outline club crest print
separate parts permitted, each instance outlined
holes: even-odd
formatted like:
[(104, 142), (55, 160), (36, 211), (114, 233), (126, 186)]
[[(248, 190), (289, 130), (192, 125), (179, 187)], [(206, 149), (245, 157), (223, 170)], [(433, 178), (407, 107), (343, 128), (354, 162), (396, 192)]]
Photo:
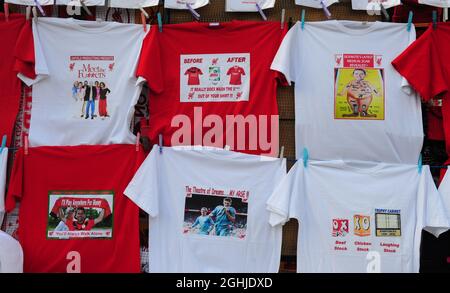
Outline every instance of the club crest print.
[(332, 236), (335, 237), (342, 237), (346, 236), (349, 232), (349, 220), (347, 219), (333, 219), (332, 222)]
[(212, 54), (180, 55), (180, 102), (231, 102), (248, 101), (250, 92), (250, 53), (237, 53), (233, 54)]
[(114, 193), (111, 191), (51, 191), (49, 194), (49, 205), (47, 229), (47, 239), (65, 239), (84, 238), (107, 239), (112, 239), (113, 229), (113, 205)]
[(334, 119), (371, 120), (384, 120), (385, 114), (384, 87), (385, 88), (384, 80), (383, 57), (380, 55), (364, 54), (337, 54), (335, 57), (335, 67), (334, 71), (335, 85), (335, 99)]
[(72, 94), (74, 113), (74, 117), (78, 117), (78, 119), (92, 120), (99, 119), (104, 120), (110, 117), (110, 112), (108, 108), (108, 104), (109, 96), (112, 92), (107, 81), (109, 76), (115, 69), (115, 60), (114, 56), (70, 56), (69, 70), (73, 77)]
[(185, 209), (184, 216), (183, 233), (197, 235), (210, 236), (231, 237), (241, 239), (246, 238), (247, 225), (248, 195), (248, 191), (233, 191), (227, 192), (210, 188), (200, 188), (193, 186), (186, 186), (186, 192)]

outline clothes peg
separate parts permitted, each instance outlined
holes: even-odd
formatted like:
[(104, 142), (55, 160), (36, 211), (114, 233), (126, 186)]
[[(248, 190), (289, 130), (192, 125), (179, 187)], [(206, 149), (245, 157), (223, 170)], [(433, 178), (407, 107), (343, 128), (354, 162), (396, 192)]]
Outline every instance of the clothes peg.
[(201, 19), (200, 18), (200, 14), (193, 9), (191, 5), (192, 4), (186, 3), (186, 5), (187, 9), (191, 12), (192, 16), (197, 20)]
[(225, 145), (224, 148), (224, 150), (229, 151), (231, 150), (231, 147), (229, 145)]
[(423, 159), (422, 154), (419, 155), (418, 166), (418, 173), (421, 174), (423, 165)]
[(435, 10), (432, 11), (432, 15), (433, 29), (435, 30), (437, 27), (437, 11)]
[(163, 30), (163, 26), (161, 14), (159, 11), (157, 14), (157, 19), (159, 30), (159, 32), (162, 32)]
[(138, 132), (136, 136), (136, 145), (135, 143), (136, 147), (136, 152), (138, 152), (140, 147), (140, 132)]
[(305, 20), (305, 13), (306, 13), (305, 9), (302, 9), (301, 16), (301, 29), (304, 30)]
[(0, 154), (1, 154), (3, 150), (6, 146), (7, 140), (7, 135), (3, 135), (1, 144), (0, 149)]
[(92, 16), (92, 13), (91, 12), (88, 8), (84, 2), (84, 0), (80, 0), (80, 4), (81, 4), (83, 8), (89, 16)]
[(146, 19), (149, 19), (150, 17), (148, 13), (147, 13), (143, 7), (139, 7), (139, 9), (143, 15), (144, 15)]
[(34, 20), (35, 19), (37, 19), (38, 15), (36, 7), (32, 7), (32, 12)]
[(324, 2), (324, 0), (321, 0), (320, 3), (322, 7), (324, 13), (327, 18), (330, 19), (332, 15), (331, 14)]
[(285, 9), (283, 8), (281, 12), (281, 29), (285, 28), (284, 27), (285, 19)]
[(407, 27), (407, 31), (410, 32), (411, 30), (412, 23), (413, 17), (413, 13), (411, 10), (409, 13)]
[(24, 154), (27, 155), (28, 155), (29, 151), (29, 145), (28, 136), (24, 136)]
[(8, 21), (9, 21), (9, 4), (5, 2), (4, 5), (4, 10), (5, 20)]
[(306, 147), (305, 149), (304, 147), (303, 152), (303, 163), (305, 168), (307, 168), (308, 164), (309, 157), (309, 153)]
[[(279, 157), (281, 159), (285, 158), (284, 157), (284, 151), (285, 147), (283, 146), (281, 146)], [(280, 161), (283, 162), (283, 160)]]
[[(144, 32), (147, 32), (147, 18), (145, 14), (147, 13), (145, 13), (144, 15), (145, 10), (142, 9), (141, 14), (141, 20), (143, 27)], [(144, 12), (142, 12), (143, 10)]]
[(31, 16), (31, 6), (27, 6), (26, 9), (26, 20), (29, 20)]
[(389, 14), (388, 14), (386, 9), (384, 7), (382, 3), (380, 3), (380, 8), (381, 12), (383, 15), (386, 22), (390, 22), (390, 18)]
[(159, 134), (159, 151), (161, 155), (163, 151), (163, 138), (162, 134)]
[(267, 18), (265, 14), (258, 3), (254, 4), (256, 5), (257, 10), (261, 16), (264, 21), (267, 21)]
[(34, 2), (38, 8), (40, 12), (43, 16), (46, 16), (44, 9), (43, 9), (38, 0), (34, 0)]

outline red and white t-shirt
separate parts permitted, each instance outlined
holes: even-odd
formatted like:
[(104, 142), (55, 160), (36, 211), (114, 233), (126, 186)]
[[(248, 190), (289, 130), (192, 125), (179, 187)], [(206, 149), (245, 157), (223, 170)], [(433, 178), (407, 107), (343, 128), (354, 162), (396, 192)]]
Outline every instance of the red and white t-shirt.
[(446, 141), (446, 150), (449, 155), (450, 153), (450, 104), (447, 97), (450, 86), (450, 77), (447, 72), (450, 72), (450, 63), (447, 57), (450, 47), (450, 24), (446, 23), (439, 23), (434, 30), (431, 24), (425, 33), (413, 43), (400, 55), (395, 59), (392, 63), (396, 70), (407, 79), (409, 83), (420, 95), (424, 101), (429, 102), (438, 99), (442, 99), (442, 116), (444, 127), (444, 134)]
[(238, 66), (232, 66), (234, 67), (230, 67), (227, 72), (227, 75), (230, 75), (230, 79), (229, 84), (232, 85), (242, 85), (241, 76), (246, 74), (243, 68)]
[(6, 202), (7, 212), (14, 208), (16, 200), (20, 200), (19, 239), (24, 251), (25, 260), (24, 272), (140, 272), (138, 207), (122, 194), (143, 159), (143, 151), (136, 151), (135, 145), (111, 145), (107, 146), (42, 147), (30, 148), (27, 156), (21, 148), (16, 155)]
[(190, 67), (190, 68), (186, 70), (185, 75), (188, 75), (188, 85), (199, 85), (200, 83), (200, 78), (199, 78), (203, 73), (200, 68), (194, 67)]
[(29, 25), (26, 21), (24, 16), (19, 14), (9, 14), (9, 21), (5, 21), (5, 17), (3, 13), (0, 13), (0, 34), (2, 38), (2, 45), (0, 48), (0, 78), (1, 82), (0, 91), (0, 136), (7, 135), (8, 137), (7, 145), (10, 145), (15, 120), (19, 110), (19, 104), (21, 92), (21, 82), (14, 70), (14, 64), (15, 60), (14, 55), (14, 49), (19, 36), (24, 26)]
[(156, 26), (152, 27), (144, 42), (136, 75), (146, 80), (150, 87), (149, 109), (151, 130), (150, 139), (152, 143), (158, 143), (158, 136), (162, 133), (165, 146), (178, 145), (203, 145), (221, 147), (228, 144), (232, 150), (255, 154), (276, 155), (278, 148), (278, 110), (276, 95), (278, 73), (270, 69), (271, 62), (285, 33), (278, 22), (233, 21), (222, 23), (189, 23), (165, 25), (161, 34)]

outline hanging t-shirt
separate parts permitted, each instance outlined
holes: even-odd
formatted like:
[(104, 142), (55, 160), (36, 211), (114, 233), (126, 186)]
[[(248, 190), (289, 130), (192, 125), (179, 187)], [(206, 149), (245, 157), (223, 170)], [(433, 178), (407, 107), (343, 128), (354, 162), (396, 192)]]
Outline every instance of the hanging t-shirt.
[(11, 137), (13, 137), (13, 131), (15, 120), (19, 111), (19, 105), (21, 93), (21, 81), (17, 77), (17, 73), (13, 70), (15, 61), (14, 54), (14, 49), (21, 31), (24, 27), (28, 25), (23, 15), (17, 14), (9, 14), (9, 21), (6, 21), (3, 13), (0, 13), (0, 32), (3, 42), (2, 46), (0, 48), (0, 62), (1, 66), (0, 75), (0, 80), (2, 81), (0, 89), (0, 137), (6, 134), (8, 136), (7, 145), (9, 146), (11, 142)]
[(229, 12), (245, 12), (258, 11), (256, 4), (258, 4), (262, 10), (263, 9), (273, 8), (275, 4), (275, 0), (226, 0), (226, 11)]
[(417, 165), (374, 163), (346, 163), (342, 161), (309, 161), (306, 168), (300, 159), (270, 197), (267, 207), (271, 212), (270, 223), (275, 226), (283, 224), (291, 218), (299, 220), (299, 230), (297, 260), (297, 271), (311, 273), (341, 273), (346, 272), (361, 273), (370, 272), (399, 273), (418, 272), (421, 234), (423, 228), (437, 236), (450, 228), (450, 202), (444, 202), (435, 185), (428, 166), (423, 166), (420, 174)]
[(136, 151), (135, 145), (109, 145), (105, 146), (30, 147), (26, 156), (21, 148), (15, 157), (7, 199), (7, 212), (14, 208), (15, 200), (20, 200), (19, 227), (18, 235), (25, 254), (24, 272), (109, 272), (140, 272), (139, 239), (139, 208), (123, 195), (123, 191), (133, 176), (143, 159), (143, 151)]
[(0, 154), (0, 227), (2, 226), (3, 220), (5, 213), (5, 196), (6, 180), (7, 166), (8, 154), (8, 150), (7, 148), (3, 148), (2, 152)]
[[(82, 6), (80, 0), (56, 0), (56, 4), (61, 5), (67, 5), (78, 6)], [(104, 6), (105, 4), (105, 0), (84, 0), (84, 4), (87, 6)]]
[(162, 133), (165, 146), (178, 145), (203, 145), (221, 147), (228, 145), (234, 150), (257, 154), (276, 154), (278, 150), (278, 108), (276, 98), (277, 72), (270, 70), (270, 64), (285, 32), (280, 26), (280, 22), (240, 21), (233, 21), (222, 23), (202, 23), (196, 22), (163, 26), (163, 31), (159, 32), (158, 27), (154, 25), (145, 40), (138, 68), (137, 75), (147, 80), (150, 90), (149, 105), (151, 130), (150, 137), (152, 144), (159, 143), (158, 136)]
[[(30, 6), (36, 6), (36, 1), (34, 0), (5, 0), (6, 3), (10, 3), (14, 4)], [(48, 5), (52, 5), (54, 4), (54, 0), (38, 0), (39, 4), (42, 6)]]
[(419, 3), (422, 4), (433, 6), (437, 7), (446, 8), (450, 7), (450, 0), (418, 0)]
[(125, 0), (127, 1), (121, 0), (110, 0), (110, 4), (109, 5), (110, 7), (125, 8), (135, 8), (133, 9), (141, 8), (145, 7), (156, 6), (159, 4), (159, 0)]
[(450, 72), (450, 63), (446, 61), (446, 57), (450, 49), (450, 24), (446, 23), (439, 23), (436, 29), (433, 29), (432, 24), (424, 34), (419, 38), (399, 56), (392, 63), (399, 73), (405, 77), (411, 85), (418, 93), (424, 101), (437, 105), (441, 105), (447, 154), (450, 154), (450, 104), (447, 97), (450, 86), (450, 77), (447, 72)]
[(296, 150), (297, 157), (301, 157), (304, 148), (308, 149), (311, 158), (321, 160), (346, 159), (381, 162), (402, 163), (417, 163), (423, 141), (423, 131), (420, 99), (413, 95), (407, 94), (404, 90), (410, 90), (407, 84), (391, 65), (391, 61), (403, 51), (415, 38), (414, 28), (408, 33), (406, 24), (397, 24), (377, 22), (370, 23), (332, 20), (330, 21), (305, 23), (303, 31), (299, 22), (287, 34), (272, 64), (272, 68), (283, 73), (289, 82), (295, 82)]
[(187, 4), (190, 4), (193, 9), (196, 9), (205, 6), (209, 4), (209, 0), (165, 0), (164, 2), (164, 6), (165, 8), (176, 9), (188, 9)]
[(402, 5), (402, 1), (400, 0), (381, 0), (383, 1), (377, 0), (351, 0), (353, 10), (362, 10), (369, 11), (369, 12), (374, 10), (376, 11), (381, 9), (380, 5), (380, 1), (381, 3), (385, 9), (387, 9), (395, 6)]
[[(101, 22), (83, 21), (72, 19), (40, 18), (33, 22), (34, 50), (34, 58), (27, 60), (31, 49), (22, 45), (30, 42), (31, 34), (23, 34), (17, 49), (18, 60), (28, 61), (29, 66), (34, 65), (37, 76), (34, 80), (23, 71), (21, 77), (28, 84), (33, 84), (33, 103), (29, 138), (30, 146), (50, 145), (55, 146), (92, 144), (106, 144), (135, 143), (135, 136), (129, 131), (134, 108), (140, 94), (141, 86), (136, 86), (135, 68), (145, 33), (140, 25), (111, 22)], [(106, 92), (106, 103), (100, 104), (100, 92)], [(101, 106), (106, 107), (106, 111), (100, 111)]]
[(0, 230), (0, 273), (23, 273), (23, 252), (20, 243), (8, 234)]
[(286, 172), (285, 160), (238, 153), (216, 148), (200, 147), (162, 147), (162, 153), (156, 144), (126, 189), (124, 193), (149, 215), (149, 254), (150, 272), (157, 273), (163, 272), (206, 273), (218, 272), (239, 273), (273, 273), (278, 271), (280, 262), (282, 232), (281, 227), (272, 228), (268, 223), (269, 215), (265, 208), (266, 201)]
[(340, 2), (337, 0), (299, 0), (295, 0), (295, 4), (297, 5), (315, 8), (323, 8), (322, 3), (327, 7), (335, 3)]

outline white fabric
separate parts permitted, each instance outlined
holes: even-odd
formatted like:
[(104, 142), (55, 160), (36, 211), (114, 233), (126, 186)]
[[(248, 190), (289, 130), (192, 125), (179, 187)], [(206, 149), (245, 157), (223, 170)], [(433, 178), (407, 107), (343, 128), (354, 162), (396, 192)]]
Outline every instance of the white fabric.
[[(380, 22), (368, 23), (332, 20), (321, 22), (306, 22), (302, 31), (299, 21), (286, 35), (272, 64), (271, 68), (284, 74), (289, 82), (295, 82), (296, 142), (296, 156), (300, 158), (304, 148), (308, 149), (311, 158), (321, 160), (345, 159), (366, 161), (416, 164), (422, 147), (423, 133), (420, 99), (415, 94), (409, 95), (411, 88), (390, 63), (415, 39), (414, 27), (408, 34), (406, 24), (384, 23)], [(377, 109), (376, 117), (359, 116), (354, 119), (335, 116), (353, 113), (343, 93), (354, 80), (354, 68), (364, 68), (367, 75), (364, 90), (358, 89), (366, 98), (368, 89), (373, 99), (368, 114)], [(362, 74), (360, 69), (356, 74)], [(354, 90), (351, 86), (348, 91)]]
[(340, 161), (309, 161), (306, 169), (303, 165), (303, 161), (298, 161), (270, 198), (267, 207), (272, 213), (270, 220), (271, 224), (276, 226), (285, 223), (290, 217), (299, 221), (299, 230), (297, 260), (297, 272), (353, 272), (357, 273), (374, 272), (418, 272), (419, 268), (421, 232), (423, 228), (437, 236), (450, 228), (450, 206), (443, 201), (435, 186), (428, 166), (424, 166), (420, 175), (416, 165), (366, 163), (362, 165)]
[(18, 241), (16, 240), (8, 234), (0, 230), (0, 273), (23, 273), (23, 253), (22, 248)]
[(229, 12), (239, 12), (258, 11), (256, 4), (260, 4), (259, 5), (261, 9), (266, 9), (273, 8), (275, 4), (275, 0), (226, 0), (226, 11)]
[[(135, 137), (129, 129), (135, 105), (141, 90), (141, 86), (136, 86), (135, 68), (139, 57), (142, 41), (145, 35), (141, 25), (112, 22), (98, 22), (53, 18), (40, 18), (33, 21), (33, 30), (35, 49), (37, 78), (33, 82), (19, 75), (27, 84), (33, 83), (33, 103), (30, 126), (29, 142), (31, 146), (52, 145), (112, 144), (135, 143)], [(100, 98), (95, 101), (95, 113), (92, 108), (86, 109), (88, 103), (84, 103), (86, 89), (79, 88), (77, 92), (73, 92), (74, 82), (90, 83), (103, 82), (110, 91), (107, 95), (107, 116), (99, 117)], [(97, 116), (92, 119), (92, 113)], [(88, 113), (89, 118), (85, 119)]]
[(145, 7), (156, 6), (159, 4), (159, 0), (125, 0), (127, 1), (121, 0), (110, 0), (110, 7), (125, 8), (136, 9)]
[(352, 4), (352, 9), (355, 10), (378, 11), (382, 8), (380, 6), (380, 2), (382, 3), (384, 8), (386, 9), (394, 7), (402, 4), (400, 0), (391, 0), (381, 1), (373, 0), (375, 1), (369, 0), (351, 0)]
[[(321, 4), (321, 1), (317, 0), (295, 0), (295, 4), (297, 5), (315, 8), (323, 8)], [(333, 4), (339, 2), (338, 0), (323, 0), (323, 4), (324, 3), (326, 7), (328, 7)]]
[(445, 206), (450, 206), (450, 172), (447, 170), (445, 175), (440, 184), (438, 189), (441, 195), (445, 204)]
[(186, 4), (190, 4), (193, 9), (196, 9), (205, 6), (209, 4), (209, 0), (165, 0), (164, 2), (164, 6), (165, 8), (178, 9), (188, 9), (186, 5)]
[[(30, 6), (36, 6), (36, 4), (34, 0), (6, 0), (5, 2), (14, 4)], [(38, 1), (41, 6), (48, 5), (52, 5), (54, 4), (54, 0), (38, 0)]]
[(6, 180), (7, 166), (8, 152), (8, 148), (7, 150), (6, 146), (0, 154), (0, 228), (2, 225), (3, 220), (5, 213), (5, 196)]
[(423, 4), (437, 7), (446, 8), (450, 7), (450, 0), (418, 0), (419, 5), (420, 4)]
[[(80, 0), (56, 0), (56, 4), (61, 5), (67, 5), (78, 6), (82, 6)], [(105, 0), (85, 0), (84, 3), (87, 6), (101, 6), (105, 5)]]
[[(276, 186), (286, 174), (285, 160), (233, 152), (215, 148), (191, 147), (164, 147), (161, 154), (158, 146), (154, 146), (151, 152), (139, 169), (124, 193), (141, 208), (150, 215), (149, 228), (149, 248), (150, 272), (156, 273), (163, 272), (221, 272), (236, 273), (243, 272), (262, 273), (277, 272), (279, 268), (281, 249), (281, 226), (273, 228), (269, 225), (269, 214), (265, 208), (266, 201)], [(236, 211), (234, 224), (230, 224), (233, 228), (230, 236), (216, 236), (216, 232), (225, 231), (212, 225), (209, 235), (200, 235), (197, 228), (190, 228), (203, 207), (209, 209), (205, 217), (198, 219), (204, 222), (208, 215), (218, 224), (226, 224), (214, 212), (219, 205), (218, 211), (223, 209), (222, 203), (227, 196), (232, 198), (231, 208)], [(233, 189), (235, 195), (229, 195)]]

